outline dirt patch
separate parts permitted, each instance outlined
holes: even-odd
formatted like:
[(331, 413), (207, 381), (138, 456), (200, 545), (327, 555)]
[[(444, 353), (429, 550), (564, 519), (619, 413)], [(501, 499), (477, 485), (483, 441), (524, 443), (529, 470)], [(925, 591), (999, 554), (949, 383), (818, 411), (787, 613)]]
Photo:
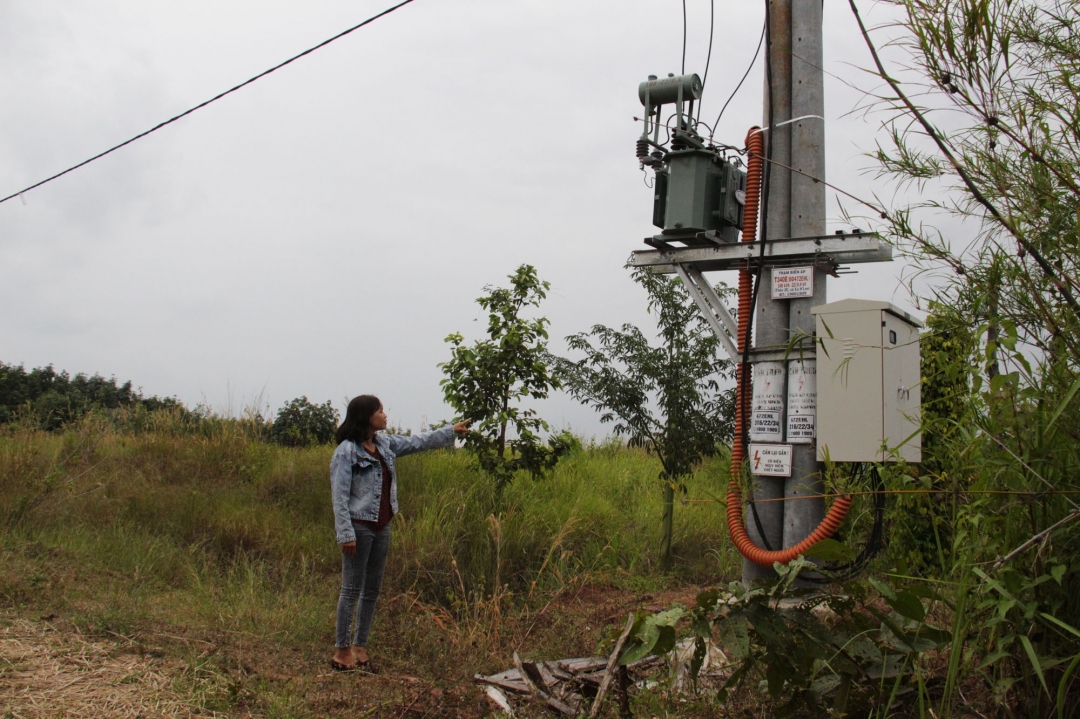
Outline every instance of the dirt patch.
[[(601, 639), (619, 631), (629, 611), (667, 607), (674, 601), (691, 605), (697, 589), (686, 587), (652, 594), (585, 584), (532, 608), (515, 608), (485, 624), (451, 619), (444, 609), (426, 607), (408, 595), (389, 595), (377, 620), (373, 656), (381, 670), (377, 675), (330, 672), (332, 615), (327, 617), (327, 642), (315, 644), (218, 628), (136, 623), (119, 636), (98, 625), (53, 617), (34, 618), (26, 613), (0, 612), (0, 717), (15, 719), (175, 717), (356, 717), (396, 719), (480, 719), (496, 710), (472, 677), (477, 673), (494, 673), (510, 667), (515, 650), (531, 661), (590, 655)], [(547, 716), (545, 707), (525, 700), (517, 708), (519, 716)]]
[(16, 619), (0, 630), (0, 709), (6, 717), (25, 719), (64, 717), (89, 719), (151, 717), (180, 718), (221, 716), (200, 711), (184, 703), (172, 689), (172, 677), (178, 668), (166, 661), (133, 653), (119, 653), (115, 643), (98, 641), (72, 631), (61, 631), (48, 622)]

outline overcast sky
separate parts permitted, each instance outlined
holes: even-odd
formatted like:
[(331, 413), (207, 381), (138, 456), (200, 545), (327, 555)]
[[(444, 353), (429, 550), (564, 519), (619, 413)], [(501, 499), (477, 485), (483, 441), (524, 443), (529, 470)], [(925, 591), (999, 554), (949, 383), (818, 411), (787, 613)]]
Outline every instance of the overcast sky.
[[(393, 14), (98, 162), (0, 206), (0, 361), (130, 378), (142, 391), (235, 412), (257, 401), (273, 410), (295, 396), (342, 404), (363, 391), (380, 395), (393, 423), (412, 428), (451, 416), (438, 384), (452, 331), (478, 339), (485, 323), (474, 301), (486, 284), (500, 284), (520, 263), (532, 263), (553, 287), (542, 313), (551, 319), (552, 349), (561, 353), (565, 336), (598, 324), (649, 323), (642, 294), (622, 265), (651, 233), (651, 195), (635, 159), (637, 85), (650, 74), (679, 73), (682, 44), (681, 0), (418, 0)], [(9, 194), (136, 134), (392, 5), (390, 1), (189, 0), (185, 2), (4, 0), (0, 11), (0, 197)], [(858, 193), (875, 190), (866, 156), (882, 118), (850, 113), (861, 94), (826, 76), (828, 180)], [(710, 124), (753, 56), (763, 20), (762, 2), (716, 0), (716, 30), (702, 113)], [(825, 9), (825, 70), (864, 88), (874, 84), (859, 68), (870, 63), (846, 2), (829, 0)], [(829, 300), (863, 296), (912, 308), (896, 261), (829, 281)], [(761, 60), (718, 125), (717, 140), (741, 146), (748, 127), (761, 122)], [(606, 433), (593, 412), (560, 395), (542, 406), (547, 420), (585, 435)], [(686, 71), (705, 72), (709, 3), (691, 0)], [(883, 22), (887, 7), (863, 1), (865, 17)], [(830, 231), (841, 227), (835, 193), (829, 193)]]

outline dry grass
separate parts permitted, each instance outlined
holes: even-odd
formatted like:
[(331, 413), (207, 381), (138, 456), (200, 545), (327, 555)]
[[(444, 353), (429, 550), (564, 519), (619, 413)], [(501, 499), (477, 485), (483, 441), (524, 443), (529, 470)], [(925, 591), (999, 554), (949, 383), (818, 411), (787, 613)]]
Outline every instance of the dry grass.
[[(328, 643), (309, 646), (283, 644), (282, 636), (265, 637), (213, 628), (139, 622), (123, 635), (83, 621), (33, 619), (26, 611), (0, 611), (0, 716), (4, 719), (71, 717), (231, 717), (281, 719), (366, 716), (393, 719), (480, 719), (494, 711), (472, 675), (493, 673), (509, 667), (514, 650), (537, 661), (592, 654), (602, 638), (617, 632), (628, 611), (654, 609), (675, 602), (690, 603), (697, 588), (643, 595), (623, 589), (585, 585), (553, 599), (537, 612), (511, 610), (501, 618), (500, 643), (466, 622), (450, 622), (444, 610), (419, 604), (414, 596), (390, 594), (376, 624), (375, 658), (382, 670), (378, 675), (332, 673), (327, 665), (332, 649)], [(520, 717), (549, 717), (542, 705), (525, 704), (517, 708)], [(612, 704), (604, 716), (616, 715)]]
[(17, 619), (0, 631), (0, 703), (6, 719), (52, 719), (59, 716), (86, 719), (151, 717), (178, 718), (221, 716), (213, 712), (204, 712), (185, 703), (173, 689), (174, 678), (183, 670), (176, 660), (166, 661), (135, 653), (119, 653), (116, 644), (86, 637), (76, 631), (61, 631), (49, 623)]

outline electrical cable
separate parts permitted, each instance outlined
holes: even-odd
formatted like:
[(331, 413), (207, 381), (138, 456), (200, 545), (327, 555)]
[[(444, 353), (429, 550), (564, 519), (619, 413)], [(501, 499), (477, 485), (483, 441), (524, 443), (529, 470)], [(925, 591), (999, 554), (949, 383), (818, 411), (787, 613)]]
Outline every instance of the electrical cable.
[[(848, 563), (836, 565), (825, 564), (823, 568), (834, 575), (840, 571), (847, 574), (835, 576), (841, 581), (846, 581), (863, 568), (884, 546), (883, 537), (884, 511), (887, 498), (887, 494), (883, 491), (884, 484), (877, 466), (870, 464), (870, 472), (873, 476), (874, 504), (874, 523), (871, 530), (871, 535), (866, 545), (856, 558)], [(866, 471), (867, 464), (861, 464), (859, 475)]]
[[(713, 42), (714, 28), (714, 10), (715, 0), (710, 0), (710, 31), (706, 65), (702, 81), (702, 96), (704, 96), (704, 91), (708, 76), (709, 68), (711, 61), (711, 54)], [(712, 134), (712, 130), (710, 127), (710, 137)]]
[[(750, 312), (747, 325), (742, 362), (744, 369), (750, 367), (749, 354), (757, 300), (762, 280), (765, 250), (767, 238), (772, 167), (773, 143), (770, 137), (766, 145), (766, 162), (763, 171), (761, 230), (757, 272), (755, 277), (750, 305)], [(752, 62), (743, 80), (751, 69), (764, 42), (766, 46), (765, 73), (768, 108), (767, 122), (769, 127), (774, 126), (774, 111), (771, 54), (770, 1), (765, 0), (765, 18), (762, 37)], [(757, 530), (766, 550), (774, 551), (764, 530), (752, 493), (747, 499)], [(743, 402), (742, 440), (744, 448), (744, 456), (748, 456), (749, 432), (749, 424), (747, 420), (747, 403)]]
[(696, 132), (699, 125), (704, 127), (709, 130), (709, 137), (711, 138), (713, 135), (713, 129), (706, 123), (698, 118), (696, 118), (693, 123), (693, 127), (692, 129)]
[[(742, 493), (734, 474), (741, 469), (732, 461), (733, 478), (729, 485), (726, 514), (729, 532), (739, 552), (748, 560), (762, 567), (772, 567), (775, 562), (788, 563), (817, 543), (833, 535), (839, 528), (853, 502), (853, 497), (847, 494), (837, 497), (823, 519), (811, 533), (793, 546), (776, 551), (770, 549), (752, 496), (747, 499), (760, 535), (767, 548), (762, 550), (749, 536), (746, 530), (742, 508)], [(764, 183), (762, 194), (762, 205), (764, 209), (755, 284), (747, 306), (743, 301), (746, 286), (740, 281), (740, 330), (742, 330), (742, 317), (746, 318), (741, 369), (748, 365), (753, 312), (762, 286), (765, 250), (768, 234), (769, 199), (773, 144), (770, 140), (765, 153), (767, 161), (763, 165)], [(766, 0), (766, 77), (769, 127), (774, 127), (774, 100), (772, 92), (771, 39), (769, 6)], [(741, 449), (748, 445), (748, 426), (745, 420), (746, 402), (742, 401), (737, 421), (741, 426)], [(762, 134), (752, 129), (747, 138), (748, 158), (759, 157), (758, 153), (749, 151), (755, 145), (760, 147)], [(745, 400), (746, 373), (740, 370), (738, 396), (740, 400)], [(749, 314), (741, 311), (748, 308)]]
[(307, 55), (383, 17), (414, 1), (412, 0), (403, 0), (397, 4), (326, 40), (215, 96), (133, 137), (65, 170), (1, 199), (0, 204), (12, 199), (65, 175), (136, 141), (246, 86)]
[(877, 466), (872, 464), (858, 463), (852, 475), (857, 481), (865, 472), (868, 465), (873, 478), (874, 518), (869, 539), (858, 555), (850, 562), (839, 564), (824, 563), (819, 571), (822, 576), (801, 576), (800, 578), (814, 584), (841, 583), (848, 581), (855, 577), (884, 547), (883, 535), (884, 531), (884, 512), (886, 504), (887, 494), (883, 489), (884, 484)]
[[(762, 45), (766, 38), (769, 19), (768, 5), (766, 8), (766, 16), (765, 21), (756, 51), (747, 69), (737, 85), (723, 106), (713, 127), (718, 127), (719, 122), (728, 106), (739, 90), (745, 81), (754, 65), (760, 52)], [(767, 75), (770, 71), (766, 70)]]
[(666, 121), (661, 125), (664, 127), (666, 134), (665, 140), (662, 144), (667, 145), (671, 140), (676, 129), (678, 129), (670, 125), (671, 120), (676, 117), (676, 113), (672, 113)]
[[(720, 142), (716, 142), (712, 140), (713, 128), (699, 118), (695, 118), (692, 125), (695, 129), (699, 124), (710, 130), (710, 141), (713, 147), (732, 152), (741, 155), (746, 155), (748, 151), (747, 146), (739, 147)], [(671, 134), (676, 128), (669, 124), (671, 119), (675, 117), (675, 113), (671, 114), (666, 123), (659, 120), (655, 122), (655, 126), (665, 129), (666, 133), (666, 138), (664, 142), (658, 144), (665, 144), (671, 140)], [(644, 118), (639, 118), (635, 116), (632, 121), (639, 122), (644, 122)]]
[[(873, 211), (878, 213), (885, 217), (886, 213), (884, 208), (869, 201), (821, 178), (780, 162), (770, 157), (765, 159), (765, 161), (790, 172), (798, 174), (811, 180), (815, 183), (821, 183), (828, 188), (853, 200)], [(748, 147), (737, 148), (733, 146), (714, 142), (714, 147), (735, 152), (741, 155), (747, 155)], [(819, 115), (805, 115), (776, 124), (781, 127), (803, 119), (825, 119)], [(699, 119), (695, 119), (693, 126), (702, 125), (710, 130), (710, 142), (715, 129)], [(659, 126), (665, 128), (667, 135), (665, 143), (669, 141), (674, 127), (669, 124), (661, 124), (657, 122)], [(762, 133), (769, 130), (769, 128), (757, 128), (754, 133)], [(668, 119), (668, 123), (675, 116), (674, 112)], [(643, 121), (639, 118), (634, 117), (633, 121)]]
[(682, 52), (681, 75), (685, 75), (685, 65), (687, 42), (687, 13), (686, 0), (682, 0), (683, 16), (683, 37)]
[[(757, 233), (764, 166), (764, 138), (752, 128), (746, 137), (747, 153), (745, 199), (741, 242), (753, 242), (757, 237)], [(744, 426), (746, 420), (745, 409), (750, 400), (748, 394), (749, 384), (746, 377), (749, 366), (743, 353), (736, 369), (736, 390), (734, 427), (730, 466), (733, 483), (742, 479), (743, 463), (746, 453)], [(751, 270), (748, 266), (739, 269), (736, 343), (745, 351), (749, 341), (749, 326), (752, 316), (751, 300), (752, 288)]]
[[(852, 496), (897, 495), (901, 494), (912, 495), (947, 494), (952, 495), (960, 493), (955, 489), (943, 489), (939, 490), (923, 489), (897, 489), (889, 490), (881, 489), (879, 490), (859, 490), (840, 493), (824, 493), (756, 500), (758, 504), (762, 504), (778, 502), (788, 502), (815, 499), (831, 499), (844, 496)], [(981, 490), (963, 489), (963, 495), (978, 495), (982, 494), (1023, 496), (1028, 498), (1049, 495), (1080, 494), (1080, 490), (1029, 491), (1009, 490)], [(726, 500), (714, 499), (688, 499), (682, 501), (686, 504), (713, 503), (726, 504)]]

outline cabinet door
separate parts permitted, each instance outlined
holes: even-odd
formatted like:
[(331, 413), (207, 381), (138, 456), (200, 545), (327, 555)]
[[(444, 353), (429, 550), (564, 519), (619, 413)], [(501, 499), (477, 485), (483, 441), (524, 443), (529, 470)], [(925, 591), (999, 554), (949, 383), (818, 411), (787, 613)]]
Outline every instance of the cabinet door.
[(817, 450), (819, 459), (824, 459), (827, 449), (830, 460), (847, 462), (880, 460), (883, 434), (881, 378), (882, 364), (880, 342), (880, 310), (829, 313), (817, 315), (817, 335), (822, 344), (817, 353)]
[(920, 406), (921, 402), (920, 384), (921, 378), (919, 330), (893, 314), (883, 311), (881, 326), (882, 340), (882, 404), (886, 446), (908, 462), (921, 462)]

